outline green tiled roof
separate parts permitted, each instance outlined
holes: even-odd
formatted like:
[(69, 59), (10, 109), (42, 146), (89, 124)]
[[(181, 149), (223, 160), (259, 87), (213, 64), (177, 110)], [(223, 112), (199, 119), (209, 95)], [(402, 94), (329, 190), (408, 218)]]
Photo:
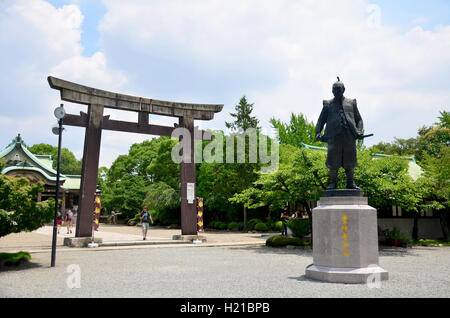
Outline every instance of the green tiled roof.
[(76, 190), (80, 189), (81, 179), (81, 175), (65, 175), (65, 182), (62, 186), (63, 189), (68, 190)]
[[(414, 156), (408, 157), (404, 156), (400, 156), (398, 157), (409, 161), (408, 166), (409, 164), (408, 172), (412, 179), (414, 180), (418, 179), (421, 175), (422, 173), (422, 169), (416, 162)], [(327, 147), (321, 147), (309, 145), (302, 142), (302, 146), (308, 149), (314, 150), (327, 151)], [(374, 158), (383, 158), (390, 157), (393, 155), (379, 154), (374, 153), (370, 155)]]
[[(9, 166), (3, 169), (0, 173), (5, 174), (13, 170), (30, 171), (36, 172), (40, 174), (47, 180), (54, 182), (56, 182), (56, 178), (57, 172), (52, 167), (52, 157), (49, 155), (35, 155), (28, 150), (23, 140), (20, 135), (16, 136), (8, 146), (0, 152), (0, 158), (4, 157), (11, 153), (17, 146), (25, 155), (27, 160), (13, 166)], [(67, 190), (75, 190), (80, 189), (81, 177), (80, 175), (66, 175), (60, 174), (60, 182), (62, 183), (61, 188)]]

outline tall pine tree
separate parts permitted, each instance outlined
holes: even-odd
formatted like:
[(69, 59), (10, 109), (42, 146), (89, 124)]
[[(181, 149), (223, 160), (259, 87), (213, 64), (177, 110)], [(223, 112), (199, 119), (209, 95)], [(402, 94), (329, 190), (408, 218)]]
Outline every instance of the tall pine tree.
[(236, 120), (231, 123), (225, 122), (226, 127), (235, 130), (239, 130), (241, 129), (245, 131), (249, 128), (258, 128), (259, 120), (255, 116), (251, 116), (253, 109), (254, 104), (248, 104), (245, 94), (238, 103), (235, 107), (236, 113), (229, 113)]
[[(253, 108), (254, 104), (249, 104), (247, 100), (245, 94), (238, 103), (235, 107), (235, 113), (229, 113), (235, 120), (231, 123), (225, 122), (226, 127), (230, 129), (238, 131), (238, 134), (245, 134), (246, 130), (251, 128), (259, 130), (258, 125), (259, 121), (256, 117), (251, 115)], [(242, 191), (249, 187), (257, 179), (257, 175), (255, 172), (255, 164), (245, 162), (232, 165), (237, 175), (241, 176), (239, 184), (240, 190)], [(243, 212), (244, 230), (247, 231), (247, 208), (244, 204), (243, 208)], [(246, 139), (249, 137), (245, 137)]]

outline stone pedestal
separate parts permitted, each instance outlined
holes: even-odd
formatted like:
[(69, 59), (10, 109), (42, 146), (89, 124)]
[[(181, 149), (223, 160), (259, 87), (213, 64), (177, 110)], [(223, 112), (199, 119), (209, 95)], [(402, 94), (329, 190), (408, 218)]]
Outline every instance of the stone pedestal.
[(102, 238), (82, 237), (66, 237), (63, 242), (64, 246), (75, 247), (88, 247), (88, 244), (92, 242), (99, 244), (103, 242)]
[(175, 240), (190, 242), (197, 241), (206, 242), (207, 240), (205, 236), (197, 235), (173, 235), (172, 239)]
[(334, 190), (333, 193), (326, 193), (325, 197), (321, 198), (318, 205), (313, 211), (313, 263), (306, 268), (306, 277), (329, 282), (350, 283), (365, 283), (372, 278), (383, 280), (388, 280), (388, 272), (378, 266), (378, 249), (377, 216), (376, 209), (369, 206), (367, 198), (362, 196), (360, 191), (353, 196), (349, 195), (348, 189), (343, 196), (339, 196), (339, 190)]

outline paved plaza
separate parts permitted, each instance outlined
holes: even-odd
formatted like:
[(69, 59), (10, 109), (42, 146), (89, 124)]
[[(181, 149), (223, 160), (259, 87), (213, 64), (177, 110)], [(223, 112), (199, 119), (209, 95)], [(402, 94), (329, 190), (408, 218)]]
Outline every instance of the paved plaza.
[[(306, 266), (312, 263), (312, 250), (261, 247), (265, 238), (255, 233), (244, 234), (238, 233), (217, 232), (207, 234), (210, 241), (202, 244), (164, 244), (99, 248), (95, 249), (58, 247), (55, 269), (50, 267), (50, 250), (27, 242), (33, 262), (23, 267), (0, 272), (0, 297), (140, 297), (189, 298), (198, 297), (217, 298), (253, 298), (366, 297), (429, 297), (448, 298), (450, 294), (450, 247), (384, 248), (380, 250), (380, 266), (389, 272), (389, 280), (377, 286), (324, 283), (308, 279), (304, 276)], [(179, 235), (179, 230), (154, 229), (150, 233), (154, 238), (169, 240), (173, 232)], [(139, 235), (125, 232), (140, 229), (127, 227), (105, 227), (103, 232), (121, 234), (123, 239), (128, 235)], [(21, 236), (46, 237), (45, 228), (37, 232), (16, 234)], [(7, 237), (0, 239), (1, 251), (12, 239)]]

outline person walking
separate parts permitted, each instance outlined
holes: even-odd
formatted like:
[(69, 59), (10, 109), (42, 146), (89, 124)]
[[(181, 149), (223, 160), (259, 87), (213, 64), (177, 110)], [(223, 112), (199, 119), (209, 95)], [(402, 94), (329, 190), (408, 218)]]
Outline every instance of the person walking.
[(62, 223), (62, 215), (61, 211), (58, 210), (57, 215), (57, 234), (60, 234), (60, 230)]
[(142, 224), (143, 240), (146, 240), (147, 233), (149, 228), (149, 222), (151, 221), (152, 225), (154, 223), (150, 212), (148, 212), (146, 205), (141, 213), (140, 218)]
[(70, 209), (66, 212), (65, 217), (66, 215), (65, 220), (67, 228), (67, 234), (72, 233), (72, 221), (74, 213), (72, 213), (74, 212)]
[(282, 236), (287, 236), (287, 226), (286, 222), (289, 218), (289, 211), (288, 207), (285, 207), (281, 214), (280, 219), (281, 217), (282, 225)]

